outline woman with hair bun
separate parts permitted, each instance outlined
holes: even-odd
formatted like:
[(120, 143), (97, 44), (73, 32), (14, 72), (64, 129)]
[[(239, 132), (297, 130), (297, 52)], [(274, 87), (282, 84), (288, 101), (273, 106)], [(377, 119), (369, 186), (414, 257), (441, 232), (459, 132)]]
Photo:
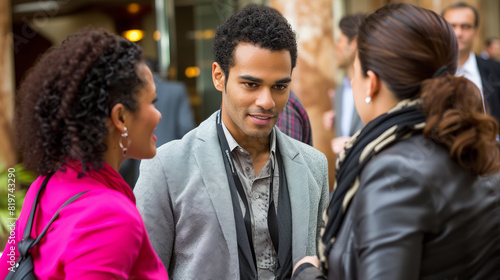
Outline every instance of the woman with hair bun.
[(296, 264), (293, 279), (500, 279), (500, 205), (498, 176), (488, 176), (500, 172), (499, 146), (497, 141), (498, 123), (490, 116), (484, 114), (479, 90), (468, 79), (453, 76), (457, 67), (457, 40), (452, 28), (442, 17), (431, 11), (408, 4), (393, 4), (382, 8), (365, 17), (358, 31), (358, 53), (354, 64), (355, 72), (352, 84), (356, 108), (366, 126), (352, 138), (338, 157), (335, 191), (325, 215), (325, 227), (319, 242), (319, 257), (307, 257)]
[(19, 90), (20, 99), (16, 127), (20, 145), (24, 153), (24, 165), (41, 175), (31, 186), (26, 195), (21, 213), (0, 260), (0, 278), (4, 279), (10, 270), (16, 270), (12, 255), (17, 259), (25, 241), (23, 235), (32, 206), (36, 209), (29, 240), (39, 236), (61, 205), (77, 194), (83, 194), (60, 210), (59, 215), (50, 226), (43, 237), (29, 252), (33, 260), (35, 277), (42, 279), (168, 279), (166, 270), (151, 246), (144, 224), (136, 207), (134, 194), (117, 171), (126, 158), (144, 159), (153, 157), (156, 152), (154, 131), (161, 117), (154, 105), (156, 94), (152, 73), (143, 61), (140, 47), (125, 39), (102, 30), (89, 29), (70, 36), (61, 45), (50, 49), (30, 71)]

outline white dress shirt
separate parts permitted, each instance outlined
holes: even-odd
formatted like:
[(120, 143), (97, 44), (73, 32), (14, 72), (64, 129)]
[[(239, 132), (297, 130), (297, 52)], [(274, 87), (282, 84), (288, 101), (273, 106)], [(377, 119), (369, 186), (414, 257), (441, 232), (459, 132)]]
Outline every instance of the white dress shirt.
[(342, 135), (340, 136), (350, 136), (351, 125), (355, 108), (353, 96), (353, 91), (349, 79), (345, 77), (342, 84), (342, 102), (341, 125), (341, 129), (340, 131)]
[(486, 114), (486, 111), (484, 99), (483, 89), (481, 77), (478, 67), (476, 58), (475, 53), (471, 52), (468, 59), (467, 60), (462, 66), (463, 67), (458, 68), (456, 73), (455, 76), (461, 76), (466, 78), (473, 82), (479, 89), (480, 90), (483, 106), (484, 111)]

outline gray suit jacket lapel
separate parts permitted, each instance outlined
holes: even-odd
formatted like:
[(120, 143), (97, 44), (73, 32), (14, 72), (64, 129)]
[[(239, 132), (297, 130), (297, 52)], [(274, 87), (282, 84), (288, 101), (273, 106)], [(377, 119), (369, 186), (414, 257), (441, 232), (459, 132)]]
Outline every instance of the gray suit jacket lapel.
[[(199, 141), (194, 145), (193, 150), (198, 165), (203, 172), (201, 174), (203, 182), (203, 186), (206, 190), (214, 207), (216, 214), (231, 256), (231, 261), (230, 265), (238, 266), (238, 247), (236, 231), (236, 227), (232, 203), (219, 203), (222, 201), (227, 202), (231, 202), (231, 197), (217, 135), (215, 123), (215, 114), (200, 125), (197, 134)], [(306, 254), (308, 241), (308, 230), (310, 221), (309, 216), (310, 203), (309, 198), (309, 188), (319, 188), (314, 181), (310, 181), (308, 174), (304, 172), (308, 170), (300, 156), (298, 151), (288, 138), (275, 127), (275, 131), (279, 142), (280, 152), (283, 158), (283, 163), (286, 173), (292, 211), (292, 248), (293, 262), (297, 261), (297, 256)]]
[(230, 190), (218, 140), (216, 129), (215, 114), (214, 114), (201, 124), (197, 132), (198, 141), (193, 149), (197, 163), (200, 169), (203, 182), (203, 186), (206, 190), (212, 203), (230, 253), (231, 261), (228, 265), (234, 266), (238, 267), (238, 247), (235, 221), (232, 207)]
[(286, 174), (292, 212), (292, 261), (297, 261), (297, 256), (306, 254), (308, 241), (307, 239), (308, 235), (310, 206), (309, 195), (309, 188), (312, 187), (318, 188), (318, 186), (307, 186), (313, 182), (309, 182), (308, 174), (304, 172), (307, 168), (299, 155), (299, 151), (289, 142), (293, 141), (276, 129), (277, 135), (277, 139), (279, 142), (280, 152), (283, 158), (283, 163)]

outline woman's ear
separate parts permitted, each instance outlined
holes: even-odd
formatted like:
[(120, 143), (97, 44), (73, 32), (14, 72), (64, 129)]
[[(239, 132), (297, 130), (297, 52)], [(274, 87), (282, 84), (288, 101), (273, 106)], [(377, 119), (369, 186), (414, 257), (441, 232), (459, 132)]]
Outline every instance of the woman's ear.
[(119, 103), (116, 103), (111, 110), (110, 119), (112, 126), (116, 128), (120, 133), (124, 133), (124, 128), (126, 125), (127, 120), (129, 117), (129, 113), (126, 109), (123, 104)]
[(225, 75), (222, 69), (218, 63), (216, 62), (214, 62), (212, 66), (212, 77), (215, 88), (219, 91), (224, 92), (225, 90)]
[(366, 97), (369, 97), (373, 99), (378, 93), (380, 90), (380, 79), (373, 71), (369, 70), (367, 71), (368, 81), (368, 96)]

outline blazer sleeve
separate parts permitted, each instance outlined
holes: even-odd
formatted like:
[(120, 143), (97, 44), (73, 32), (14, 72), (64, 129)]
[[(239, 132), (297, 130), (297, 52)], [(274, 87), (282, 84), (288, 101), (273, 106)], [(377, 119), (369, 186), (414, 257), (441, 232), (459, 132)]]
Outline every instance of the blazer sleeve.
[(168, 189), (167, 178), (161, 161), (159, 157), (160, 148), (157, 154), (153, 159), (141, 161), (139, 178), (134, 189), (138, 209), (141, 214), (145, 224), (149, 237), (152, 246), (167, 270), (169, 269), (173, 250), (175, 234), (175, 227), (174, 216), (172, 208), (171, 200)]
[(365, 168), (360, 179), (360, 188), (353, 203), (353, 232), (359, 261), (358, 268), (358, 279), (368, 279), (372, 280), (383, 279), (419, 279), (424, 232), (432, 230), (432, 224), (435, 220), (433, 203), (430, 190), (416, 166), (411, 166), (403, 156), (395, 154), (388, 154), (372, 160)]

